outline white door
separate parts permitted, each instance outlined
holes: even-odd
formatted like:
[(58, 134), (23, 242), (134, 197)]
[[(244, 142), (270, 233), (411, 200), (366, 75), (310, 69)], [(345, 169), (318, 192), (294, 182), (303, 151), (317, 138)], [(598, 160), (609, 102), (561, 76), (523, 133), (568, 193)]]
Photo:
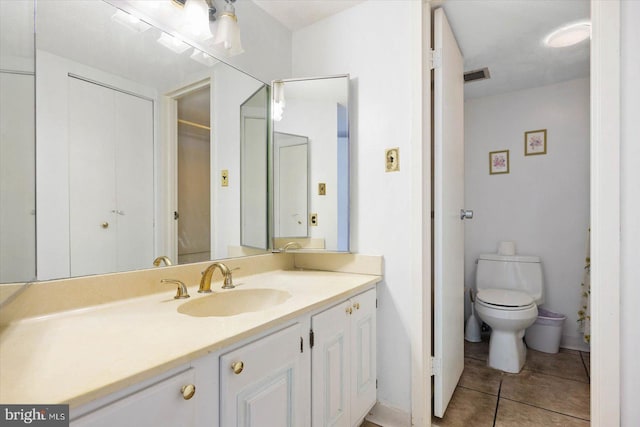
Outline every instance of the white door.
[(279, 213), (280, 227), (278, 237), (304, 237), (308, 236), (307, 225), (308, 191), (308, 146), (306, 143), (297, 145), (281, 146), (278, 151), (279, 163), (278, 173), (279, 193)]
[(115, 130), (113, 117), (115, 109), (113, 91), (104, 87), (74, 78), (68, 78), (69, 90), (69, 182), (70, 269), (71, 276), (107, 273), (117, 270), (116, 245), (117, 215), (113, 212), (116, 208), (115, 175), (115, 152), (114, 148)]
[(35, 175), (34, 76), (0, 71), (0, 166), (0, 283), (20, 282), (35, 279)]
[(463, 85), (463, 59), (450, 26), (442, 9), (435, 9), (434, 14), (434, 48), (436, 56), (440, 56), (441, 60), (436, 62), (434, 89), (434, 283), (435, 290), (434, 321), (434, 416), (443, 416), (463, 370), (464, 360), (464, 271), (464, 227), (460, 215), (464, 199), (464, 151), (463, 118), (464, 108)]
[(350, 299), (352, 313), (350, 317), (351, 326), (351, 426), (358, 426), (362, 420), (375, 403), (377, 398), (376, 381), (376, 290), (373, 289)]
[(153, 188), (153, 107), (151, 101), (127, 94), (76, 78), (69, 77), (69, 152), (70, 270), (72, 276), (129, 270), (147, 267), (153, 260), (154, 193)]
[(116, 214), (118, 223), (117, 246), (117, 268), (119, 272), (148, 267), (154, 256), (154, 233), (153, 142), (153, 105), (151, 101), (119, 92), (113, 90), (116, 104), (115, 143), (116, 159), (115, 163), (116, 177)]
[(224, 355), (220, 359), (220, 425), (227, 427), (301, 427), (309, 425), (308, 415), (303, 412), (309, 398), (309, 393), (304, 391), (305, 380), (303, 370), (305, 353), (301, 353), (301, 343), (302, 329), (300, 324), (295, 324), (281, 331), (272, 334)]
[(311, 376), (312, 390), (312, 427), (318, 427), (334, 426), (339, 427), (350, 427), (350, 373), (349, 354), (351, 347), (349, 310), (351, 303), (347, 301), (312, 317), (312, 325), (314, 341), (312, 352), (312, 372)]

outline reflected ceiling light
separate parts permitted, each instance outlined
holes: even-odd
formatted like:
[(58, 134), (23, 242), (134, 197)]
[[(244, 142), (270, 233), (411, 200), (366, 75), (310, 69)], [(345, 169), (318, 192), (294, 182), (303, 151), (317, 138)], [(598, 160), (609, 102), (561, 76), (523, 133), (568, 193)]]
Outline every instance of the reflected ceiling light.
[(112, 20), (128, 28), (133, 31), (138, 33), (143, 32), (149, 29), (150, 25), (142, 21), (138, 18), (122, 10), (118, 9), (115, 14), (111, 18)]
[(201, 40), (207, 40), (213, 37), (209, 25), (210, 21), (215, 21), (215, 14), (216, 10), (211, 0), (207, 0), (206, 5), (204, 0), (189, 0), (184, 7), (184, 22), (182, 29), (186, 32), (196, 37)]
[(272, 92), (273, 90), (272, 99), (273, 99), (272, 106), (272, 117), (274, 121), (281, 121), (283, 117), (284, 107), (285, 107), (284, 88), (284, 82), (280, 81), (272, 81)]
[(591, 37), (591, 23), (587, 21), (581, 21), (563, 27), (554, 31), (546, 37), (544, 42), (547, 46), (556, 48), (572, 46)]
[(194, 49), (194, 51), (190, 57), (192, 59), (206, 66), (211, 67), (217, 63), (219, 62), (219, 61), (210, 55), (198, 49)]
[(180, 40), (179, 39), (164, 32), (162, 32), (160, 38), (156, 41), (175, 53), (180, 54), (184, 52), (190, 48), (188, 44)]
[(224, 49), (227, 55), (231, 56), (240, 54), (244, 52), (241, 44), (240, 35), (240, 31), (234, 5), (235, 0), (225, 0), (226, 3), (223, 12), (218, 17), (217, 28), (215, 37), (213, 41), (214, 45), (221, 45)]

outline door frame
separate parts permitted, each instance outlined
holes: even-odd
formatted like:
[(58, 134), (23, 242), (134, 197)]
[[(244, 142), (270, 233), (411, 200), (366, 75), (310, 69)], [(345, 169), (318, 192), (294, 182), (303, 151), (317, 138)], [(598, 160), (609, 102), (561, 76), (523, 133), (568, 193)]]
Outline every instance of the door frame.
[[(591, 140), (590, 195), (592, 264), (591, 269), (592, 333), (591, 352), (591, 421), (594, 426), (619, 425), (620, 421), (620, 153), (620, 0), (601, 1), (591, 0), (591, 17), (592, 27), (590, 77)], [(430, 69), (428, 56), (431, 28), (430, 18), (433, 1), (414, 2), (413, 23), (415, 45), (411, 80), (420, 99), (411, 99), (414, 107), (411, 175), (412, 185), (412, 225), (415, 231), (412, 238), (411, 279), (416, 297), (413, 304), (411, 341), (412, 367), (412, 380), (411, 424), (418, 426), (430, 426), (432, 413), (431, 402), (431, 306), (430, 263), (425, 261), (431, 258), (431, 229), (423, 224), (430, 224), (431, 191), (426, 184), (432, 177), (431, 156), (428, 148), (431, 142), (430, 103)]]
[[(166, 170), (166, 174), (159, 181), (160, 189), (167, 188), (166, 196), (160, 203), (160, 209), (159, 220), (163, 223), (159, 228), (164, 230), (165, 238), (164, 251), (173, 261), (178, 262), (178, 222), (173, 218), (173, 214), (178, 208), (178, 99), (206, 87), (212, 87), (212, 78), (206, 78), (183, 86), (167, 93), (162, 98), (162, 109), (163, 113), (162, 128), (164, 137), (162, 142), (165, 149), (160, 151), (158, 160), (161, 165), (160, 170)], [(211, 199), (212, 205), (216, 195), (216, 187), (211, 186)], [(211, 242), (215, 241), (215, 229), (211, 227)], [(211, 156), (215, 155), (212, 143)], [(210, 97), (210, 110), (211, 108), (211, 95)]]

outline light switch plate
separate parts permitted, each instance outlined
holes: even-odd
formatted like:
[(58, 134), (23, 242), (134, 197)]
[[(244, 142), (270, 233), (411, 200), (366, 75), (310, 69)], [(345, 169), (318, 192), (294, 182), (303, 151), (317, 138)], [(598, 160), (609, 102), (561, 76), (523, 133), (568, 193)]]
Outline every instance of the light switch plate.
[(222, 170), (221, 173), (221, 186), (224, 187), (228, 187), (229, 183), (229, 175), (228, 170)]
[(318, 195), (319, 195), (323, 196), (326, 195), (326, 183), (319, 183), (318, 186)]
[(392, 172), (399, 171), (399, 148), (398, 147), (385, 150), (385, 172)]

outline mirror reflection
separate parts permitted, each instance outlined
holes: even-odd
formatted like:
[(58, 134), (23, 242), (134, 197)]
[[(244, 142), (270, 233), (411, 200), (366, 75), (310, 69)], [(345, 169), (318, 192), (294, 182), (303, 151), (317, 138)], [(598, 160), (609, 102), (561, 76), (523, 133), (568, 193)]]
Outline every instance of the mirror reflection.
[[(139, 20), (131, 27), (131, 16), (106, 2), (38, 1), (35, 36), (37, 71), (35, 78), (36, 121), (38, 140), (35, 150), (37, 201), (38, 210), (34, 229), (33, 194), (34, 169), (20, 166), (17, 151), (5, 144), (7, 129), (24, 129), (21, 157), (20, 163), (34, 165), (34, 105), (15, 106), (16, 100), (32, 100), (34, 95), (10, 96), (4, 85), (29, 91), (29, 83), (15, 84), (16, 78), (30, 77), (33, 94), (33, 50), (28, 55), (28, 35), (33, 36), (33, 2), (2, 2), (2, 104), (3, 108), (2, 137), (2, 282), (33, 280), (37, 247), (37, 276), (39, 280), (153, 267), (154, 257), (165, 254), (176, 263), (245, 255), (240, 239), (240, 106), (265, 84)], [(17, 264), (5, 256), (24, 256), (23, 267), (9, 275), (6, 266)], [(10, 110), (23, 116), (10, 119), (21, 126), (6, 126), (6, 102)], [(5, 196), (31, 193), (32, 202), (5, 200)], [(25, 229), (15, 240), (6, 230), (16, 230), (19, 225)], [(37, 245), (28, 240), (37, 233)], [(5, 207), (14, 205), (19, 215)], [(5, 160), (16, 167), (5, 167)], [(267, 110), (265, 94), (263, 111)]]
[(27, 1), (14, 2), (2, 1), (0, 5), (0, 283), (15, 282), (35, 279), (35, 160), (35, 125), (34, 20), (34, 3)]
[(284, 80), (273, 82), (272, 99), (273, 123), (273, 228), (274, 248), (282, 250), (291, 241), (303, 249), (324, 249), (334, 251), (349, 251), (349, 144), (348, 111), (349, 77), (344, 75), (320, 78)]

